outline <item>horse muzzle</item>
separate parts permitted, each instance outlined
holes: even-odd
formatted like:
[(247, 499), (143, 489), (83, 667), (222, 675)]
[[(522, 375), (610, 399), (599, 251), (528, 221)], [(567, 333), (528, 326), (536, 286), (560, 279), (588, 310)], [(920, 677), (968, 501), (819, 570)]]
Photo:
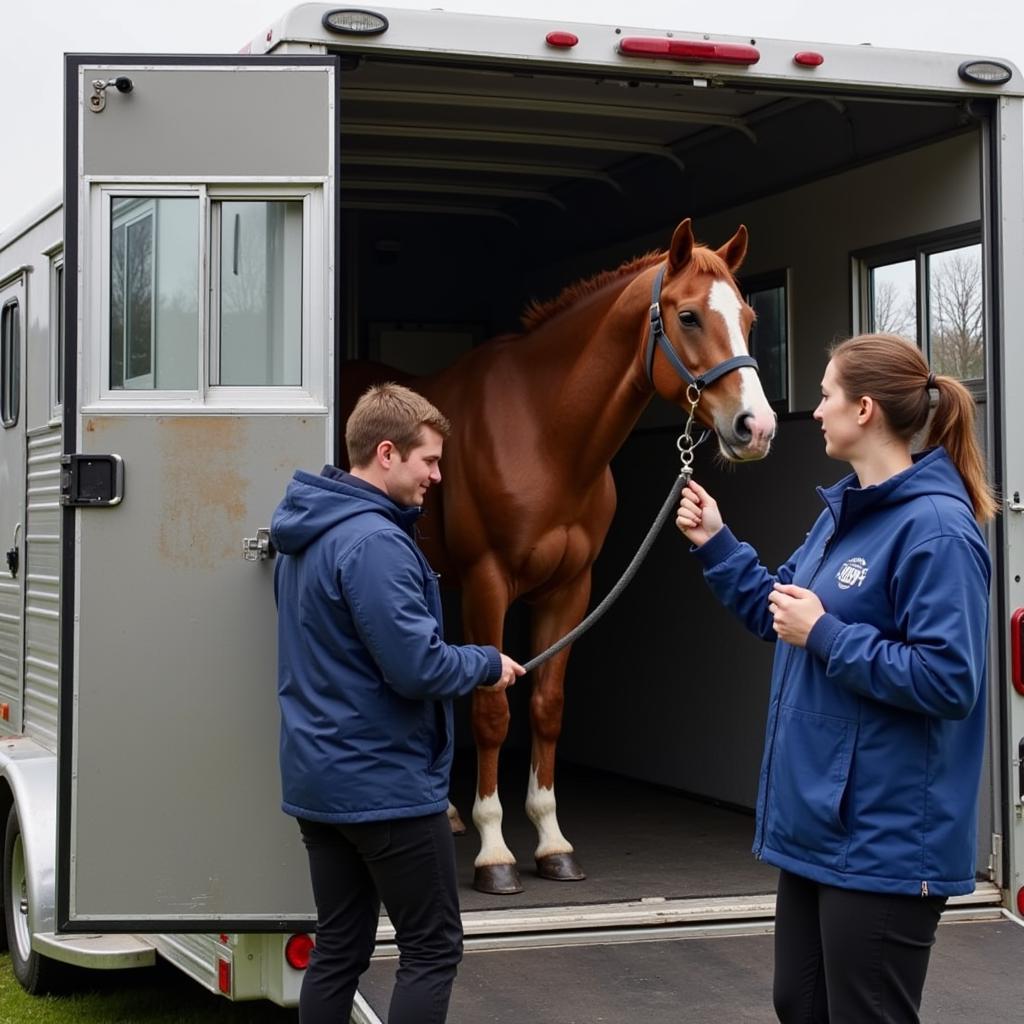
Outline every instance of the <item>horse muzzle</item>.
[(728, 425), (724, 426), (716, 422), (715, 427), (721, 453), (730, 462), (756, 461), (768, 455), (776, 429), (776, 418), (774, 412), (760, 414), (744, 411), (735, 417)]

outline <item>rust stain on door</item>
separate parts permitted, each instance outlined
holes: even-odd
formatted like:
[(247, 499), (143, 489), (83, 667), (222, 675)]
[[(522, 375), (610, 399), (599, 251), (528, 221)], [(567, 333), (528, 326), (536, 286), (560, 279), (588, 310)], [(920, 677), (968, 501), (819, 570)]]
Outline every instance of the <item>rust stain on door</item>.
[(249, 481), (239, 470), (247, 450), (249, 425), (242, 417), (163, 417), (158, 422), (162, 498), (158, 542), (159, 555), (164, 562), (180, 567), (195, 568), (210, 567), (218, 561), (238, 558), (245, 524)]

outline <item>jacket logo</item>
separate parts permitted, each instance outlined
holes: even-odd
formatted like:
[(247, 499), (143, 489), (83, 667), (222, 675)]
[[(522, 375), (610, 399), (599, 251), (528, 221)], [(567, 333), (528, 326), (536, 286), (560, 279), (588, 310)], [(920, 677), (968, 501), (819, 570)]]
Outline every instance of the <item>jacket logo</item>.
[(844, 590), (855, 586), (860, 587), (863, 583), (869, 570), (865, 558), (855, 557), (845, 561), (837, 573), (836, 577), (839, 589)]

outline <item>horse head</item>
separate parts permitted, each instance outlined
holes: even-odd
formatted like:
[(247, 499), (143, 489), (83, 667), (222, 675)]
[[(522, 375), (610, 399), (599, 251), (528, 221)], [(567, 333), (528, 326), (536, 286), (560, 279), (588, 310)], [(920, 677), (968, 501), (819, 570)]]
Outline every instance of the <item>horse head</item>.
[(748, 239), (746, 228), (742, 224), (731, 239), (716, 251), (695, 244), (691, 223), (688, 217), (677, 226), (665, 259), (654, 275), (651, 300), (651, 324), (645, 346), (646, 373), (658, 394), (689, 412), (696, 397), (696, 419), (716, 433), (721, 454), (730, 462), (757, 460), (767, 455), (776, 429), (776, 416), (766, 398), (746, 342), (755, 316), (739, 291), (733, 275), (746, 255)]

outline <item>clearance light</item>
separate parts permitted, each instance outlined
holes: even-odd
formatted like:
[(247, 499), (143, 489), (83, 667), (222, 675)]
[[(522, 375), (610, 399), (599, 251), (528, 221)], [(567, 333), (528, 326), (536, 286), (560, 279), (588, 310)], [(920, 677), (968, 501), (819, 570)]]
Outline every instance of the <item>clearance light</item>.
[(626, 56), (635, 56), (674, 59), (693, 62), (710, 62), (748, 66), (757, 63), (760, 57), (759, 51), (752, 45), (657, 38), (630, 37), (622, 40), (619, 45), (619, 52)]
[(963, 62), (958, 69), (958, 75), (962, 80), (978, 84), (991, 85), (1000, 85), (1009, 81), (1012, 76), (1012, 70), (1007, 66), (997, 61), (985, 60)]
[(296, 970), (305, 970), (308, 966), (314, 943), (313, 938), (307, 934), (294, 934), (288, 940), (285, 947), (285, 958), (290, 967)]
[(795, 54), (793, 60), (797, 65), (809, 67), (817, 67), (824, 63), (824, 58), (821, 54), (811, 51), (802, 51)]
[(547, 44), (554, 47), (569, 48), (578, 44), (579, 40), (578, 36), (570, 32), (564, 31), (552, 31), (547, 34), (546, 39)]
[(1024, 917), (1024, 888), (1022, 888), (1018, 891), (1017, 898), (1017, 902), (1018, 912)]
[(323, 27), (329, 31), (341, 34), (364, 35), (376, 35), (385, 32), (389, 26), (388, 19), (382, 15), (369, 11), (357, 9), (336, 9), (323, 14), (322, 23)]
[(220, 992), (226, 995), (230, 995), (232, 990), (231, 977), (231, 966), (230, 962), (222, 959), (218, 959), (218, 988)]
[(1024, 697), (1024, 608), (1017, 608), (1011, 616), (1011, 675), (1012, 683), (1017, 692)]

